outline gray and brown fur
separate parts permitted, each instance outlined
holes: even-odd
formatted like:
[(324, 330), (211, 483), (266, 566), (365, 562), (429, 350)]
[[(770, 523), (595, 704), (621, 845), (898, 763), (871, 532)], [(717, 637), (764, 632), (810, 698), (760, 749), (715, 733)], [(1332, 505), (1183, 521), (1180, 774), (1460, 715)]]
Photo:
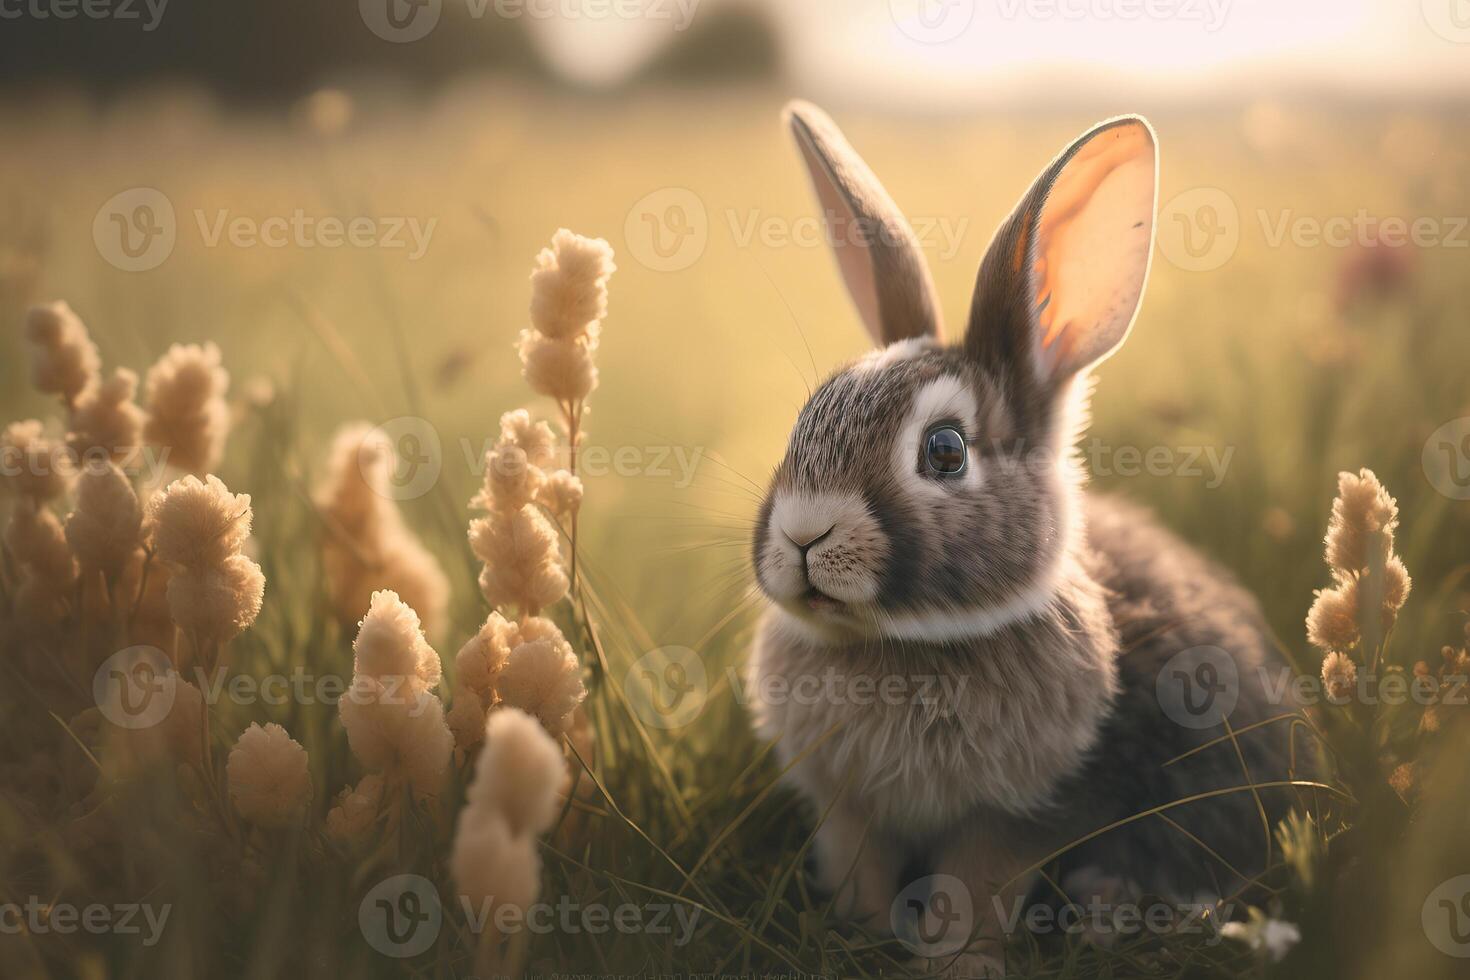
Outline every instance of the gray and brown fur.
[[(1035, 297), (1038, 228), (1057, 182), (1079, 178), (1065, 171), (1073, 157), (1107, 166), (1114, 134), (1153, 152), (1147, 123), (1127, 118), (1098, 126), (1053, 162), (1000, 229), (980, 270), (966, 337), (952, 346), (940, 341), (939, 305), (912, 236), (890, 235), (839, 259), (850, 290), (880, 298), (858, 308), (880, 349), (825, 381), (802, 409), (759, 516), (752, 553), (759, 584), (773, 603), (761, 623), (749, 670), (754, 691), (808, 676), (938, 678), (938, 698), (853, 703), (843, 698), (755, 699), (756, 726), (792, 768), (790, 778), (822, 818), (815, 845), (817, 879), (852, 917), (886, 928), (893, 899), (915, 877), (954, 874), (971, 890), (983, 937), (995, 937), (991, 896), (1023, 895), (1035, 880), (1021, 871), (1102, 827), (1193, 794), (1288, 777), (1289, 723), (1277, 722), (1240, 737), (1243, 761), (1228, 741), (1166, 766), (1167, 762), (1223, 734), (1223, 727), (1191, 730), (1166, 717), (1155, 691), (1161, 669), (1183, 650), (1223, 648), (1235, 662), (1240, 694), (1229, 723), (1237, 730), (1295, 709), (1268, 698), (1263, 671), (1283, 669), (1255, 601), (1225, 574), (1129, 504), (1086, 494), (1073, 446), (1085, 421), (1088, 369), (1123, 342), (1146, 274), (1153, 213), (1118, 226), (1121, 284), (1098, 304), (1107, 327), (1065, 322), (1044, 350), (1036, 323), (1048, 297)], [(1116, 880), (1147, 893), (1181, 898), (1229, 895), (1262, 867), (1268, 844), (1254, 794), (1222, 795), (1120, 827), (1069, 850), (1056, 862), (1069, 880)], [(830, 220), (860, 220), (891, 228), (904, 220), (829, 120), (812, 106), (794, 105), (789, 116)], [(920, 405), (954, 406), (970, 451), (964, 479), (928, 481), (922, 471), (922, 444), (908, 445)], [(1261, 798), (1272, 827), (1293, 797), (1268, 790)], [(996, 949), (981, 943), (974, 954), (988, 964)], [(1122, 148), (1132, 180), (1144, 173)]]

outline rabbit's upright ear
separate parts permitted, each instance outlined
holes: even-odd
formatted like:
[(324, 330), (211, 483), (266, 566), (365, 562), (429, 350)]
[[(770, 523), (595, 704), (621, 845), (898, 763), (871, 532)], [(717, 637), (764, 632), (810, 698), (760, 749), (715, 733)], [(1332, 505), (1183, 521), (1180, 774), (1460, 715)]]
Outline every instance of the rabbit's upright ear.
[(933, 282), (912, 229), (874, 174), (848, 143), (831, 119), (814, 105), (799, 101), (788, 104), (785, 115), (811, 176), (843, 278), (869, 333), (880, 347), (908, 338), (941, 336), (940, 315)]
[(996, 235), (979, 271), (965, 344), (968, 350), (996, 371), (1048, 391), (1111, 354), (1123, 343), (1135, 318), (1145, 286), (1153, 250), (1157, 185), (1157, 158), (1154, 132), (1144, 118), (1133, 116), (1103, 122), (1072, 144), (1043, 172)]

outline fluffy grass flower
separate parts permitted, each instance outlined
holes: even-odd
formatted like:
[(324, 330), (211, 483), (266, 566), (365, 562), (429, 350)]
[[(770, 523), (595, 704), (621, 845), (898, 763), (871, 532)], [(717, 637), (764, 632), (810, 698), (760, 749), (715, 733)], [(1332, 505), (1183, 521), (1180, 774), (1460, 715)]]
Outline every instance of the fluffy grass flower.
[(21, 570), (14, 597), (15, 609), (26, 610), (37, 623), (53, 624), (59, 620), (72, 593), (77, 574), (76, 563), (67, 544), (62, 526), (52, 511), (30, 499), (23, 499), (16, 504), (4, 534), (4, 545)]
[(499, 699), (496, 689), (499, 675), (508, 660), (512, 647), (519, 642), (519, 629), (517, 625), (506, 620), (498, 613), (492, 611), (478, 632), (460, 648), (455, 659), (456, 705), (460, 701), (459, 692), (464, 692), (476, 699), (486, 710)]
[[(566, 782), (566, 768), (559, 747), (534, 719), (512, 708), (491, 713), (485, 732), (486, 747), (477, 760), (474, 776), (466, 791), (466, 802), (458, 817), (449, 865), (458, 894), (492, 916), (499, 906), (509, 906), (525, 910), (539, 895), (541, 870), (536, 837), (550, 829), (559, 810), (558, 796)], [(483, 968), (499, 961), (500, 936), (482, 935), (478, 962)]]
[(551, 338), (532, 330), (522, 331), (519, 348), (525, 380), (535, 392), (565, 403), (575, 403), (584, 400), (597, 386), (599, 376), (589, 343), (585, 339), (565, 340)]
[(1352, 659), (1345, 653), (1335, 651), (1328, 654), (1321, 665), (1321, 674), (1326, 692), (1331, 701), (1344, 701), (1352, 694), (1357, 678), (1357, 668)]
[(84, 324), (65, 301), (58, 301), (47, 304), (34, 306), (28, 312), (25, 323), (25, 336), (32, 346), (31, 357), (31, 379), (34, 386), (42, 392), (59, 395), (70, 407), (84, 391), (95, 384), (100, 370), (100, 356)]
[(513, 649), (498, 679), (498, 692), (503, 703), (537, 717), (552, 735), (562, 735), (571, 726), (573, 713), (586, 697), (586, 691), (581, 678), (580, 664), (567, 641), (558, 633), (524, 640)]
[(530, 311), (532, 325), (540, 333), (553, 340), (571, 340), (589, 336), (595, 337), (601, 320), (607, 313), (607, 282), (616, 268), (611, 247), (605, 240), (580, 236), (563, 227), (554, 234), (551, 245), (537, 255), (531, 278), (532, 295)]
[(462, 646), (455, 659), (455, 693), (448, 723), (455, 734), (457, 748), (465, 751), (483, 739), (486, 713), (501, 702), (500, 678), (515, 649), (524, 643), (538, 640), (565, 642), (555, 624), (545, 618), (529, 617), (520, 622), (508, 621), (497, 612), (491, 612), (477, 634)]
[(449, 581), (438, 561), (408, 527), (390, 492), (390, 479), (397, 455), (386, 434), (364, 422), (341, 428), (333, 441), (327, 477), (316, 496), (316, 504), (329, 529), (322, 542), (323, 571), (333, 612), (344, 628), (358, 621), (377, 590), (392, 590), (422, 616), (426, 632), (437, 637), (445, 626), (450, 592)]
[(516, 708), (507, 708), (492, 714), (486, 726), (486, 747), (477, 760), (475, 777), (465, 792), (468, 805), (496, 809), (503, 814), (511, 833), (519, 836), (544, 833), (553, 825), (561, 808), (561, 796), (568, 782), (568, 773), (561, 749), (534, 717)]
[(221, 458), (230, 423), (230, 413), (225, 397), (229, 382), (228, 372), (222, 367), (221, 351), (214, 343), (201, 345), (174, 345), (148, 370), (145, 381), (145, 398), (148, 414), (144, 432), (147, 441), (167, 452), (167, 462), (181, 470), (197, 474), (211, 471)]
[(76, 484), (76, 507), (66, 521), (65, 534), (68, 544), (83, 567), (99, 570), (111, 579), (118, 577), (137, 552), (142, 536), (142, 509), (131, 483), (116, 465), (110, 462), (100, 466), (89, 464), (83, 470)]
[(1347, 651), (1359, 641), (1357, 583), (1356, 578), (1350, 578), (1333, 587), (1317, 591), (1307, 618), (1307, 634), (1310, 643), (1326, 651)]
[(439, 656), (428, 643), (419, 617), (413, 608), (394, 592), (382, 589), (371, 596), (368, 611), (359, 624), (359, 631), (354, 643), (354, 674), (385, 681), (401, 680), (412, 686), (415, 692), (435, 687), (441, 679), (442, 667)]
[(469, 539), (473, 552), (484, 564), (478, 582), (488, 602), (495, 607), (516, 607), (529, 616), (559, 600), (568, 590), (568, 578), (561, 562), (558, 531), (535, 505), (527, 505), (511, 513), (496, 511), (485, 517), (474, 519), (469, 526)]
[(1345, 574), (1361, 572), (1376, 560), (1383, 560), (1392, 552), (1394, 531), (1397, 525), (1398, 511), (1397, 504), (1370, 469), (1362, 469), (1356, 475), (1342, 471), (1338, 478), (1338, 494), (1334, 502), (1325, 542), (1326, 560), (1335, 571)]
[(240, 816), (258, 826), (272, 828), (288, 827), (301, 822), (311, 801), (313, 788), (306, 750), (279, 725), (272, 723), (263, 726), (252, 723), (242, 734), (229, 754), (226, 767), (229, 797)]
[(53, 500), (65, 494), (74, 475), (75, 469), (72, 456), (63, 443), (47, 437), (42, 422), (32, 419), (9, 424), (0, 434), (0, 482), (10, 494), (40, 502)]
[(1317, 592), (1307, 618), (1308, 641), (1326, 651), (1346, 651), (1366, 643), (1365, 657), (1376, 657), (1376, 646), (1395, 623), (1413, 585), (1403, 561), (1393, 553), (1393, 536), (1398, 520), (1397, 504), (1371, 471), (1364, 469), (1357, 474), (1339, 473), (1339, 492), (1334, 501), (1325, 542), (1326, 557), (1335, 585)]
[(377, 592), (359, 628), (359, 641), (367, 641), (355, 653), (355, 670), (351, 688), (339, 701), (339, 712), (354, 755), (367, 769), (383, 772), (387, 778), (404, 782), (420, 797), (435, 796), (443, 789), (453, 748), (453, 737), (446, 724), (443, 705), (430, 688), (440, 677), (439, 657), (423, 638), (417, 615), (392, 592)]
[(549, 474), (537, 493), (536, 501), (555, 517), (559, 519), (574, 517), (579, 511), (584, 495), (584, 488), (581, 479), (565, 470), (558, 470)]
[(386, 778), (407, 786), (420, 798), (437, 796), (444, 789), (454, 744), (452, 733), (448, 729), (442, 703), (436, 695), (398, 683), (386, 683), (370, 677), (355, 677), (351, 688), (339, 701), (339, 712), (354, 756), (366, 769), (382, 772)]
[(377, 773), (368, 773), (355, 786), (346, 788), (339, 793), (326, 818), (326, 829), (329, 837), (341, 844), (353, 844), (363, 839), (367, 833), (376, 823), (382, 811), (385, 784), (381, 775)]
[(138, 380), (134, 371), (118, 367), (109, 378), (78, 396), (68, 421), (67, 445), (79, 456), (88, 457), (100, 451), (118, 463), (142, 444), (142, 434), (146, 419), (145, 412), (134, 402)]
[(155, 551), (159, 559), (192, 570), (201, 570), (219, 565), (226, 559), (239, 553), (250, 533), (253, 516), (249, 494), (232, 494), (222, 481), (211, 475), (202, 479), (191, 475), (172, 482), (150, 501), (149, 514)]
[(217, 565), (199, 570), (187, 570), (170, 576), (166, 592), (171, 617), (178, 626), (196, 637), (204, 644), (216, 644), (228, 642), (255, 622), (262, 608), (265, 585), (264, 573), (253, 560), (242, 555), (233, 555)]
[(505, 413), (501, 418), (499, 439), (485, 457), (485, 468), (482, 489), (471, 501), (471, 507), (512, 512), (536, 500), (547, 479), (547, 470), (553, 463), (556, 451), (555, 437), (547, 423), (533, 421), (526, 410), (520, 409)]

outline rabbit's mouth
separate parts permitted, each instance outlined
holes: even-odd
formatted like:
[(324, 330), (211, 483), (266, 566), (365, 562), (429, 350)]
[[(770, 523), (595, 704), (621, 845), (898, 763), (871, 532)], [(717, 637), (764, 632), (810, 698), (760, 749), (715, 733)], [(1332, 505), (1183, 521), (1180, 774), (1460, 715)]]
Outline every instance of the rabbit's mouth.
[(846, 603), (823, 592), (815, 586), (809, 586), (800, 597), (802, 604), (813, 613), (823, 613), (834, 614), (844, 612)]

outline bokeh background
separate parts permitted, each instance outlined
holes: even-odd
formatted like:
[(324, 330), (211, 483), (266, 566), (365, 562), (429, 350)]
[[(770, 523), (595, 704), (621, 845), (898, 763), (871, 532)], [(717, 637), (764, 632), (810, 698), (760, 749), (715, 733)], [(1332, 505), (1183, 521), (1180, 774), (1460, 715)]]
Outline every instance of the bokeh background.
[[(807, 389), (866, 344), (814, 222), (816, 207), (778, 116), (789, 97), (812, 98), (834, 114), (918, 228), (953, 330), (964, 322), (974, 274), (992, 231), (1047, 161), (1092, 121), (1126, 111), (1148, 115), (1162, 142), (1159, 242), (1148, 293), (1129, 345), (1102, 370), (1087, 453), (1097, 487), (1151, 503), (1170, 526), (1238, 573), (1261, 598), (1284, 645), (1308, 659), (1301, 620), (1326, 575), (1318, 551), (1338, 470), (1372, 467), (1403, 509), (1400, 549), (1417, 586), (1396, 638), (1410, 662), (1461, 635), (1470, 540), (1470, 130), (1470, 11), (1462, 0), (1165, 0), (1133, 7), (1124, 0), (615, 0), (391, 0), (104, 5), (105, 17), (33, 0), (0, 9), (0, 324), (0, 419), (46, 416), (51, 404), (28, 388), (19, 324), (29, 303), (65, 297), (89, 325), (107, 363), (145, 369), (172, 341), (217, 341), (232, 375), (238, 420), (221, 476), (256, 499), (257, 535), (271, 590), (258, 632), (279, 637), (318, 600), (311, 516), (301, 502), (323, 467), (330, 435), (344, 421), (396, 421), (438, 439), (437, 476), (402, 506), (454, 575), (457, 635), (484, 617), (462, 531), (481, 453), (502, 410), (530, 403), (512, 343), (526, 322), (530, 260), (559, 226), (608, 239), (618, 253), (587, 439), (624, 463), (588, 473), (584, 561), (629, 617), (609, 643), (620, 664), (657, 645), (686, 645), (736, 665), (751, 621), (744, 529)], [(688, 738), (676, 775), (697, 805), (756, 751), (735, 709), (713, 712)], [(329, 247), (310, 233), (277, 246), (214, 233), (237, 218), (251, 226), (292, 217), (367, 221), (366, 243)], [(308, 651), (270, 642), (268, 656), (345, 658), (345, 645)]]

